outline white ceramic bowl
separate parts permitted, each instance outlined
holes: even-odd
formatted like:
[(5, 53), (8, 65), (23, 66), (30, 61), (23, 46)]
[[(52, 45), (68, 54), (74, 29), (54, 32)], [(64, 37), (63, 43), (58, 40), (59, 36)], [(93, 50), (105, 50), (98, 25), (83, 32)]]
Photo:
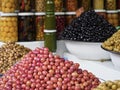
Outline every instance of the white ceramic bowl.
[(97, 43), (87, 42), (71, 41), (65, 41), (65, 44), (68, 51), (69, 52), (74, 55), (81, 59), (94, 60), (111, 59), (110, 58), (110, 57), (109, 53), (101, 48), (101, 43)]
[(117, 70), (120, 70), (120, 55), (119, 54), (111, 53), (110, 54), (110, 55), (112, 62), (114, 66)]

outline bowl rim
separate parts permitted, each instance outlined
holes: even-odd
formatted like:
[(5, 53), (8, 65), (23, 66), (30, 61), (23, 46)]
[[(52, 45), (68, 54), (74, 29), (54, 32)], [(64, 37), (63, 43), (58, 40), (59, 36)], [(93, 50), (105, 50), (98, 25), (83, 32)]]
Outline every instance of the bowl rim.
[(120, 55), (120, 52), (115, 51), (111, 50), (109, 50), (105, 48), (101, 45), (101, 48), (104, 49), (104, 50), (109, 52), (112, 53)]
[(63, 40), (66, 42), (75, 42), (86, 43), (103, 43), (101, 42), (90, 42), (80, 41), (68, 40)]

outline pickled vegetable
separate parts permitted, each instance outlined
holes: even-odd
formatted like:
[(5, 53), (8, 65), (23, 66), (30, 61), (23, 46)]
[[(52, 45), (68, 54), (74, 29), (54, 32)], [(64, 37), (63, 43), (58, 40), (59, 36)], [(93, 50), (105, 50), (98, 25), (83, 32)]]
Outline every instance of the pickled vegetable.
[(44, 15), (43, 15), (40, 13), (36, 13), (36, 40), (44, 40)]
[(93, 0), (94, 9), (104, 9), (104, 0)]
[(58, 12), (62, 12), (63, 10), (63, 0), (54, 0), (55, 4), (55, 11)]
[(14, 13), (16, 9), (16, 7), (15, 0), (1, 0), (2, 2), (2, 12), (9, 13)]
[(14, 42), (18, 41), (18, 27), (17, 22), (18, 24), (17, 14), (5, 14), (1, 16), (0, 19), (0, 23), (1, 21), (0, 26), (0, 34), (1, 36), (0, 35), (1, 39), (0, 40), (3, 42)]
[(57, 49), (56, 42), (57, 44), (56, 39), (56, 31), (51, 32), (53, 31), (48, 32), (50, 31), (45, 31), (44, 33), (44, 37), (45, 43), (44, 43), (46, 48), (47, 47), (51, 50), (49, 51), (56, 52), (56, 47)]
[(76, 11), (78, 6), (77, 2), (78, 4), (77, 0), (66, 0), (66, 10), (69, 11)]
[(35, 22), (35, 18), (33, 13), (19, 13), (18, 16), (19, 14), (18, 21), (19, 21), (18, 24), (18, 34), (19, 32), (18, 36), (18, 40), (21, 41), (35, 41), (36, 35)]
[(35, 0), (35, 8), (36, 12), (44, 12), (45, 10), (45, 1), (47, 0)]
[(109, 10), (116, 10), (117, 6), (116, 8), (116, 0), (106, 0), (106, 4), (104, 5), (106, 5), (106, 9)]

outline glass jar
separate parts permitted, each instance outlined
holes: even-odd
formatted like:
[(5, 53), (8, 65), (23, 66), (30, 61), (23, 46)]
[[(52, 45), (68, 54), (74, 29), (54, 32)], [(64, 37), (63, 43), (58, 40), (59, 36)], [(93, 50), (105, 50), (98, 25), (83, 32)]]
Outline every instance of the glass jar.
[(90, 9), (91, 7), (91, 0), (82, 0), (82, 8), (83, 6), (85, 11), (86, 11)]
[(2, 9), (2, 0), (0, 0), (0, 13)]
[(66, 10), (70, 12), (72, 11), (76, 11), (78, 6), (78, 4), (77, 0), (66, 0)]
[(2, 2), (2, 12), (7, 13), (14, 13), (16, 9), (16, 7), (15, 0), (1, 0)]
[(35, 20), (34, 13), (19, 13), (18, 16), (18, 40), (21, 41), (34, 41), (36, 36), (35, 23), (34, 24)]
[(119, 27), (120, 25), (120, 10), (118, 10), (119, 18)]
[(106, 5), (106, 9), (109, 10), (116, 10), (116, 0), (106, 0), (106, 4), (104, 5)]
[(59, 34), (63, 31), (65, 27), (65, 21), (66, 23), (65, 18), (65, 17), (64, 13), (55, 13), (56, 17), (56, 26), (57, 32), (57, 36), (59, 36)]
[(56, 42), (57, 44), (56, 39), (56, 30), (44, 30), (44, 40), (45, 38), (44, 43), (45, 47), (50, 48), (48, 49), (52, 52), (56, 52), (57, 45)]
[(95, 10), (96, 13), (102, 16), (106, 19), (107, 19), (107, 17), (106, 10)]
[(63, 14), (61, 13), (62, 14), (58, 13), (60, 14), (56, 14), (56, 23), (57, 35), (58, 36), (63, 29), (64, 31), (65, 25), (66, 23), (64, 22), (66, 22), (64, 12)]
[(55, 11), (58, 12), (62, 12), (63, 10), (63, 0), (54, 0), (55, 4)]
[(118, 26), (119, 23), (117, 22), (119, 22), (118, 17), (118, 11), (114, 10), (116, 11), (107, 11), (107, 18), (108, 22), (115, 26)]
[(117, 0), (117, 9), (120, 9), (120, 0)]
[(23, 12), (29, 12), (34, 11), (35, 5), (35, 1), (33, 0), (19, 0), (19, 4), (20, 10), (18, 11)]
[(44, 40), (44, 15), (46, 14), (42, 13), (35, 13), (36, 17), (36, 21), (35, 19), (36, 23), (35, 24), (36, 26), (36, 40)]
[(94, 9), (104, 9), (104, 0), (93, 0), (93, 5)]
[(76, 16), (74, 12), (67, 12), (65, 17), (66, 21), (66, 25), (69, 25), (74, 18), (76, 18)]
[(3, 42), (14, 42), (18, 41), (18, 28), (17, 21), (18, 23), (17, 14), (15, 13), (2, 13), (0, 19), (0, 23), (1, 21), (0, 26), (0, 40)]
[(44, 12), (45, 10), (45, 1), (47, 0), (35, 0), (35, 8), (36, 12)]
[(45, 18), (45, 29), (51, 30), (57, 28), (55, 27), (56, 25), (56, 21), (54, 13), (52, 16), (52, 14), (50, 15), (46, 15)]

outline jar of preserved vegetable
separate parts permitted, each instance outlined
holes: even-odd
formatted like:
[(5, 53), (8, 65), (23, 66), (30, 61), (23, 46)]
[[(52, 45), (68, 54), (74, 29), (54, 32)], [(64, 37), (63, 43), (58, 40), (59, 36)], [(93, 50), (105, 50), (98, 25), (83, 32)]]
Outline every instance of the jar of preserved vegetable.
[(119, 27), (120, 25), (120, 10), (118, 10), (119, 18)]
[(55, 4), (55, 11), (58, 12), (62, 12), (63, 10), (63, 0), (54, 0)]
[(55, 24), (56, 21), (54, 13), (53, 15), (51, 14), (52, 15), (47, 14), (46, 16), (45, 14), (45, 28), (49, 30), (55, 29), (56, 27), (56, 22)]
[(82, 8), (83, 6), (85, 11), (86, 11), (90, 9), (91, 7), (91, 0), (82, 0)]
[(35, 13), (36, 17), (36, 24), (35, 22), (36, 28), (36, 40), (44, 40), (44, 17), (45, 13)]
[(108, 22), (115, 26), (118, 26), (119, 22), (118, 17), (118, 11), (114, 10), (112, 11), (107, 11), (107, 18)]
[(36, 12), (44, 12), (45, 10), (45, 4), (46, 0), (35, 0), (35, 8)]
[(106, 9), (109, 10), (116, 10), (116, 0), (106, 0), (106, 4), (104, 5), (106, 5)]
[(18, 40), (21, 41), (34, 41), (36, 36), (35, 24), (34, 20), (35, 21), (34, 13), (19, 13), (18, 16)]
[(107, 17), (106, 10), (95, 10), (96, 13), (102, 16), (106, 19), (107, 19)]
[(94, 9), (104, 9), (104, 0), (93, 0), (93, 5)]
[(3, 42), (14, 42), (18, 41), (18, 28), (17, 21), (18, 23), (17, 14), (15, 13), (1, 13), (0, 22), (1, 22), (0, 25), (0, 37), (1, 39), (0, 40)]
[(76, 11), (78, 6), (78, 4), (77, 0), (66, 0), (66, 10), (70, 12), (72, 11)]
[(16, 9), (16, 7), (15, 0), (1, 0), (2, 2), (2, 12), (7, 13), (14, 13)]
[(64, 13), (55, 13), (56, 17), (56, 26), (57, 32), (57, 36), (59, 36), (59, 34), (63, 31), (65, 27), (65, 21), (66, 23), (65, 18), (65, 17)]
[(76, 18), (76, 13), (72, 12), (67, 12), (65, 16), (66, 21), (66, 25), (69, 25), (74, 18)]
[(117, 9), (120, 9), (120, 0), (117, 0)]
[(0, 13), (2, 9), (2, 0), (0, 0)]
[(35, 7), (35, 1), (33, 0), (19, 0), (19, 4), (20, 10), (18, 11), (23, 12), (29, 12), (34, 11)]
[(48, 47), (50, 51), (55, 52), (56, 52), (57, 45), (56, 42), (57, 44), (56, 39), (56, 30), (44, 30), (44, 36), (45, 42), (44, 43), (45, 47)]

